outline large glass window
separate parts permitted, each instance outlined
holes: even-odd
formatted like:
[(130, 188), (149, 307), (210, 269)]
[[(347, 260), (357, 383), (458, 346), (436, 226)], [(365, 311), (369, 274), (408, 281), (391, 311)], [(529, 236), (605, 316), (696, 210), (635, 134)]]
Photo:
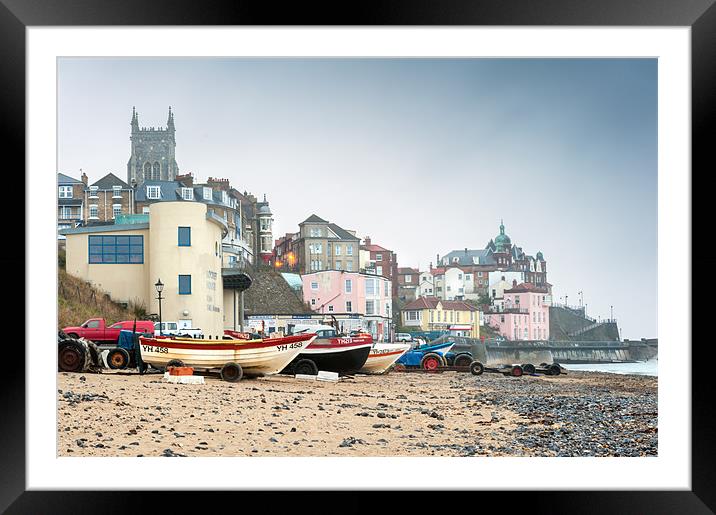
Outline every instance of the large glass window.
[(178, 246), (191, 246), (191, 227), (178, 227)]
[(59, 198), (72, 198), (72, 186), (59, 186)]
[(191, 275), (178, 275), (178, 292), (180, 295), (187, 294), (191, 294)]
[(113, 204), (113, 218), (115, 218), (120, 215), (122, 214), (122, 208), (121, 204)]
[(89, 264), (143, 264), (143, 235), (121, 236), (94, 236), (90, 235), (88, 239), (89, 255)]

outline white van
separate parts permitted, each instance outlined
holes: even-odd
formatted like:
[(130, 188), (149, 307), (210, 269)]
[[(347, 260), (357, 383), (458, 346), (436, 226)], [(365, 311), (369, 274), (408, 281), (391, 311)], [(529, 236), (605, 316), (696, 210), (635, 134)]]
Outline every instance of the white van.
[(408, 333), (396, 333), (396, 334), (395, 338), (396, 342), (412, 342), (413, 340), (412, 335)]
[(158, 336), (162, 335), (167, 336), (186, 336), (194, 338), (198, 338), (202, 337), (202, 333), (201, 329), (190, 328), (184, 327), (180, 327), (178, 322), (173, 321), (157, 322), (154, 325), (154, 335)]

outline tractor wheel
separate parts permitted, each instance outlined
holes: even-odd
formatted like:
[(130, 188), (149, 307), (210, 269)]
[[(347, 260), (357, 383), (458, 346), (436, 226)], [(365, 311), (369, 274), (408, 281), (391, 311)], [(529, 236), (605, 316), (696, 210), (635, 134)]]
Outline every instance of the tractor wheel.
[(405, 365), (401, 363), (398, 363), (393, 366), (392, 370), (400, 372), (404, 372), (406, 370), (406, 366)]
[(548, 371), (549, 375), (553, 375), (556, 376), (561, 374), (561, 368), (558, 363), (557, 365), (556, 363), (549, 366)]
[(314, 361), (307, 359), (299, 359), (295, 364), (293, 368), (294, 374), (314, 375), (318, 375), (318, 368)]
[(76, 339), (80, 339), (79, 338), (78, 334), (74, 333), (70, 333), (66, 335), (70, 338)]
[(454, 366), (465, 367), (470, 366), (472, 362), (472, 357), (466, 354), (461, 354), (463, 355), (456, 356), (453, 363)]
[(532, 363), (522, 364), (522, 368), (525, 374), (534, 374), (536, 370), (535, 366)]
[(484, 371), (484, 367), (483, 364), (478, 361), (473, 361), (470, 365), (470, 371), (472, 375), (477, 375), (477, 376), (481, 375)]
[(78, 342), (66, 341), (61, 344), (58, 351), (58, 366), (60, 371), (67, 372), (82, 372), (84, 368), (86, 358), (84, 349)]
[(440, 356), (433, 354), (427, 354), (421, 361), (421, 368), (425, 370), (432, 371), (437, 370), (441, 363)]
[(514, 377), (520, 377), (522, 376), (524, 372), (522, 367), (518, 365), (516, 365), (512, 367), (510, 371), (510, 375)]
[(128, 352), (123, 348), (118, 347), (109, 350), (107, 357), (107, 363), (110, 369), (116, 370), (119, 369), (125, 369), (129, 364), (130, 358)]
[(224, 365), (221, 370), (221, 376), (222, 380), (229, 382), (237, 382), (241, 379), (243, 375), (243, 371), (241, 367), (238, 363), (233, 362), (229, 362)]

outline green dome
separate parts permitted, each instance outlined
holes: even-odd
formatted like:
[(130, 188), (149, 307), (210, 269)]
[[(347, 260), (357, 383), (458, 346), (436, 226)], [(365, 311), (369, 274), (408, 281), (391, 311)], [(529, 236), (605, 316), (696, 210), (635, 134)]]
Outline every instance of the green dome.
[(503, 250), (506, 246), (511, 244), (511, 239), (505, 233), (505, 229), (503, 223), (501, 219), (500, 234), (496, 237), (494, 241), (498, 251)]

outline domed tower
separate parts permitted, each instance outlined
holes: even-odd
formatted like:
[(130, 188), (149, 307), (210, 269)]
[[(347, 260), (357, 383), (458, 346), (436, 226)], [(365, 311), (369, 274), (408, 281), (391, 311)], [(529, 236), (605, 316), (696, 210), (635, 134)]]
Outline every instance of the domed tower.
[(505, 229), (503, 221), (501, 219), (500, 232), (494, 240), (495, 249), (494, 253), (494, 257), (500, 267), (507, 267), (511, 265), (511, 249), (512, 245), (509, 236), (505, 234)]
[(260, 259), (265, 263), (270, 263), (273, 253), (272, 220), (272, 214), (266, 199), (265, 193), (263, 202), (257, 204), (258, 209), (257, 213), (258, 225), (258, 246)]

